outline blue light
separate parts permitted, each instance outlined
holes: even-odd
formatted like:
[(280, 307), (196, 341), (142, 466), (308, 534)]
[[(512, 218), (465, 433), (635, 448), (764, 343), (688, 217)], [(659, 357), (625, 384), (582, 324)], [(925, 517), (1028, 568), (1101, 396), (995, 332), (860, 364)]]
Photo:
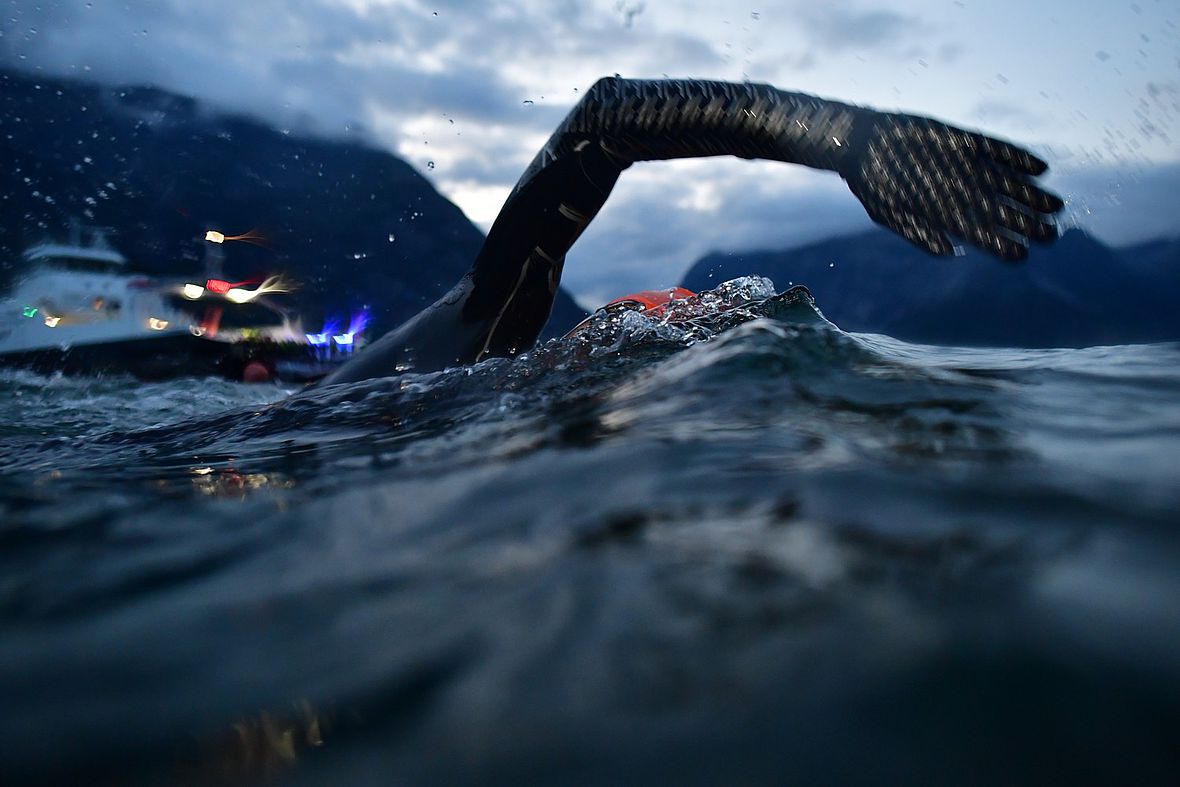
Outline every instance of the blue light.
[(313, 346), (324, 346), (328, 344), (328, 338), (326, 334), (322, 333), (318, 334), (304, 334), (309, 344)]
[(333, 336), (333, 340), (340, 346), (352, 346), (354, 338), (354, 334), (350, 333), (348, 333), (341, 335)]
[(362, 332), (368, 324), (369, 318), (369, 309), (365, 307), (358, 312), (353, 314), (350, 320), (348, 334), (354, 336)]

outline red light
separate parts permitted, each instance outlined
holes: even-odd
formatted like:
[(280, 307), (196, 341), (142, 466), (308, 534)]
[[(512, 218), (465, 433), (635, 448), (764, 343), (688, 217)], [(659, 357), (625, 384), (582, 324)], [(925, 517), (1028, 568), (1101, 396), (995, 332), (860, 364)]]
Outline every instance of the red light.
[(211, 292), (218, 294), (225, 294), (232, 286), (229, 282), (221, 280), (210, 279), (206, 281), (205, 288)]

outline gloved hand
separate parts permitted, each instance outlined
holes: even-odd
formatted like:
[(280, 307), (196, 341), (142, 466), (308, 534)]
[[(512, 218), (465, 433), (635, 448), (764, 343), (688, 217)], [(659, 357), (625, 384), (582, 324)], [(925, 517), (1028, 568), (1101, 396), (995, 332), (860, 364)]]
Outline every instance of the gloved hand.
[(848, 139), (851, 147), (838, 169), (871, 218), (933, 254), (948, 255), (954, 250), (948, 235), (955, 236), (1005, 260), (1018, 261), (1028, 256), (1027, 242), (1047, 242), (1057, 238), (1057, 229), (1051, 218), (1064, 204), (1059, 197), (1037, 186), (1033, 178), (1046, 172), (1046, 163), (1020, 147), (973, 132), (962, 130), (932, 119), (901, 114), (868, 111), (857, 117)]

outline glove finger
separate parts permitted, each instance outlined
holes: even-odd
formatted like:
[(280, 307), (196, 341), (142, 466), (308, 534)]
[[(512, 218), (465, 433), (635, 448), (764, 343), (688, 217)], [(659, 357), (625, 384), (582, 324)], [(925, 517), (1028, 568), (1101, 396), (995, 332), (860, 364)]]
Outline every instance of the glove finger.
[(992, 168), (985, 172), (985, 180), (988, 186), (1028, 208), (1041, 213), (1056, 213), (1064, 207), (1064, 202), (1060, 197), (1033, 184), (1027, 178), (1015, 176)]
[(869, 215), (874, 221), (890, 229), (915, 245), (931, 254), (939, 256), (949, 256), (953, 254), (954, 248), (944, 233), (935, 229), (926, 222), (909, 213), (897, 213), (889, 215)]
[(1027, 150), (1012, 144), (983, 135), (977, 133), (976, 140), (980, 149), (993, 160), (1026, 175), (1039, 176), (1049, 169), (1047, 163)]
[(1017, 262), (1026, 259), (1028, 255), (1028, 247), (1011, 237), (1002, 229), (991, 221), (991, 217), (972, 212), (971, 214), (955, 213), (950, 231), (975, 247), (1009, 262)]
[(1007, 204), (1000, 203), (996, 206), (995, 219), (998, 225), (1007, 229), (1034, 242), (1043, 243), (1050, 242), (1058, 237), (1057, 226), (1038, 217)]

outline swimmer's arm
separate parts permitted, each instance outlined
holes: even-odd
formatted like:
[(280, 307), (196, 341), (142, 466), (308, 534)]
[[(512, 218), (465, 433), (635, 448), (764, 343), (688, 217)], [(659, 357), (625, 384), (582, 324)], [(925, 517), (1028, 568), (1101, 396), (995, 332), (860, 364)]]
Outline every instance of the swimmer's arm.
[(1062, 200), (1038, 187), (1033, 178), (1047, 170), (1044, 162), (1017, 146), (923, 117), (877, 111), (759, 84), (690, 80), (634, 80), (607, 77), (594, 84), (531, 164), (517, 191), (536, 174), (590, 142), (601, 147), (621, 170), (634, 161), (724, 155), (785, 161), (840, 173), (872, 218), (933, 254), (948, 255), (954, 250), (948, 236), (958, 237), (1004, 259), (1017, 260), (1027, 255), (1027, 242), (1055, 239), (1056, 227), (1048, 216), (1062, 208)]
[(571, 111), (521, 177), (495, 221), (472, 268), (446, 296), (371, 346), (324, 382), (344, 382), (392, 374), (403, 368), (426, 371), (522, 352), (532, 346), (547, 321), (562, 272), (565, 255), (604, 204), (621, 172), (635, 161), (725, 155), (783, 161), (839, 172), (873, 219), (935, 255), (954, 251), (948, 236), (956, 236), (1009, 261), (1025, 257), (1027, 241), (1047, 241), (1057, 236), (1049, 215), (1061, 209), (1063, 202), (1034, 183), (1046, 164), (1021, 148), (927, 118), (876, 111), (762, 85), (690, 80), (627, 80), (608, 77), (597, 82)]

